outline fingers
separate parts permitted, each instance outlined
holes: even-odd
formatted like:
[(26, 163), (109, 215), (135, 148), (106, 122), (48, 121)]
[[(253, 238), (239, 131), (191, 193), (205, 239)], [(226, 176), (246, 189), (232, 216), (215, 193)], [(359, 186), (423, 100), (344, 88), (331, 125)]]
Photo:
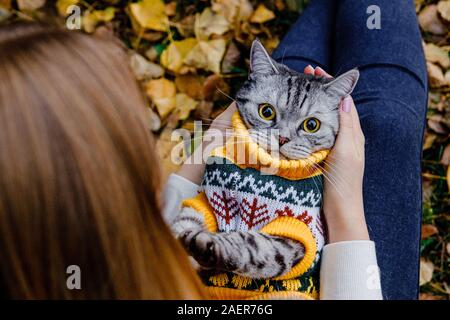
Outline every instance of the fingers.
[(319, 67), (314, 68), (310, 65), (308, 65), (308, 66), (304, 68), (304, 73), (307, 74), (323, 77), (330, 78), (332, 78), (332, 76)]
[(306, 74), (314, 75), (315, 71), (313, 67), (311, 65), (307, 65), (309, 66), (305, 67), (304, 72)]
[(321, 68), (320, 67), (316, 67), (316, 69), (314, 71), (314, 75), (316, 76), (320, 76), (328, 78), (332, 78), (332, 76), (330, 75)]
[(354, 102), (351, 96), (348, 96), (341, 101), (339, 110), (340, 114), (340, 131), (338, 135), (338, 139), (342, 140), (346, 140), (351, 137), (360, 143), (364, 144), (364, 136), (360, 124), (358, 113), (355, 106)]
[(353, 129), (353, 117), (352, 113), (355, 112), (351, 109), (354, 109), (354, 104), (352, 98), (348, 96), (341, 101), (339, 110), (340, 116), (340, 134), (343, 134), (352, 133)]

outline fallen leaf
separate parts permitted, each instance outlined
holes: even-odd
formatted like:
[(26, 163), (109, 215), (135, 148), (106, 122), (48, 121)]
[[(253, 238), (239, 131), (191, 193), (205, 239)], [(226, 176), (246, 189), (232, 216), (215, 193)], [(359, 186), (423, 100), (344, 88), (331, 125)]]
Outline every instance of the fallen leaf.
[(0, 0), (0, 8), (2, 8), (6, 10), (10, 10), (11, 8), (11, 0)]
[(249, 19), (253, 12), (253, 8), (249, 0), (213, 0), (212, 3), (212, 7), (211, 7), (214, 12), (223, 14), (229, 22), (234, 24), (239, 22), (244, 21)]
[(164, 184), (170, 174), (178, 170), (184, 158), (183, 148), (177, 148), (180, 150), (180, 154), (175, 155), (174, 149), (179, 145), (180, 141), (172, 141), (172, 136), (173, 128), (166, 128), (162, 132), (157, 140), (156, 145), (156, 151), (160, 160), (159, 163), (161, 170), (161, 183)]
[(109, 7), (104, 10), (96, 10), (90, 11), (88, 10), (83, 13), (82, 22), (83, 28), (86, 32), (91, 33), (95, 31), (95, 28), (99, 22), (108, 22), (112, 20), (114, 18), (115, 14), (115, 10), (113, 7)]
[(443, 284), (446, 294), (449, 294), (450, 296), (450, 287), (445, 281)]
[(447, 169), (447, 173), (446, 178), (447, 182), (448, 190), (450, 190), (450, 165)]
[(178, 22), (174, 23), (174, 25), (182, 37), (187, 38), (194, 37), (195, 35), (194, 33), (195, 15), (188, 15), (184, 17)]
[(201, 100), (195, 111), (195, 117), (202, 120), (212, 120), (211, 117), (211, 115), (214, 105), (212, 101)]
[(151, 61), (156, 61), (159, 55), (158, 50), (154, 47), (156, 46), (152, 46), (146, 51), (145, 52), (145, 56)]
[(278, 37), (271, 37), (263, 41), (263, 44), (265, 48), (268, 52), (269, 54), (273, 53), (271, 52), (278, 47), (280, 41)]
[(419, 300), (444, 300), (444, 297), (428, 293), (420, 293), (419, 298)]
[(0, 24), (3, 21), (7, 20), (12, 14), (9, 10), (4, 7), (0, 6)]
[(437, 5), (437, 10), (441, 17), (448, 22), (450, 22), (450, 1), (448, 0), (441, 0)]
[(176, 93), (176, 112), (178, 112), (180, 120), (184, 120), (188, 118), (191, 111), (195, 109), (198, 105), (198, 101), (195, 100), (190, 97), (186, 94), (182, 93), (178, 93), (177, 95)]
[(444, 79), (447, 85), (450, 85), (450, 70), (447, 70), (444, 76)]
[(429, 117), (427, 123), (430, 129), (431, 129), (435, 132), (441, 134), (447, 134), (448, 130), (443, 123), (444, 119), (444, 117), (440, 114), (436, 114)]
[(434, 268), (434, 264), (430, 261), (423, 258), (421, 258), (420, 261), (420, 272), (419, 285), (421, 286), (431, 281), (433, 274)]
[(158, 78), (164, 75), (164, 69), (159, 65), (155, 63), (149, 61), (139, 54), (133, 52), (130, 56), (129, 60), (131, 68), (137, 80), (145, 80), (154, 78)]
[(232, 41), (228, 46), (222, 62), (222, 73), (227, 73), (231, 72), (238, 62), (240, 58), (240, 52), (236, 45)]
[(206, 8), (201, 14), (196, 14), (195, 22), (194, 27), (196, 37), (200, 40), (207, 40), (212, 34), (221, 35), (226, 32), (230, 29), (230, 24), (224, 16), (220, 14), (215, 14), (210, 8)]
[(442, 67), (446, 69), (446, 68), (450, 67), (450, 58), (448, 54), (448, 52), (432, 43), (429, 43), (425, 45), (425, 52), (426, 60), (433, 63), (439, 63)]
[(444, 76), (443, 72), (440, 67), (430, 62), (427, 62), (427, 68), (429, 79), (430, 85), (435, 88), (444, 86), (448, 83), (447, 82)]
[(184, 63), (186, 57), (193, 49), (197, 44), (197, 40), (194, 38), (189, 38), (179, 41), (172, 41), (166, 49), (162, 53), (160, 59), (161, 64), (168, 69), (176, 73), (180, 71)]
[(423, 150), (426, 150), (432, 147), (435, 141), (436, 141), (437, 135), (427, 132), (426, 132), (423, 146)]
[(131, 15), (137, 22), (142, 28), (155, 30), (160, 31), (167, 31), (168, 27), (168, 19), (164, 2), (161, 0), (143, 0), (138, 2), (129, 5)]
[(445, 148), (440, 160), (440, 163), (446, 166), (450, 165), (450, 144), (448, 144)]
[(182, 75), (175, 77), (175, 83), (177, 88), (179, 92), (184, 93), (196, 100), (201, 100), (204, 98), (203, 89), (203, 85), (205, 78), (201, 76), (192, 74), (188, 74), (186, 75)]
[(204, 95), (205, 100), (211, 100), (209, 101), (218, 100), (215, 98), (220, 97), (226, 97), (226, 95), (228, 95), (230, 89), (228, 85), (224, 80), (223, 78), (216, 74), (207, 77), (204, 83), (203, 93)]
[(221, 70), (221, 62), (225, 52), (226, 48), (226, 39), (215, 39), (208, 41), (199, 41), (195, 47), (188, 53), (185, 59), (185, 63), (190, 66), (200, 69), (208, 70), (213, 72), (219, 74)]
[(66, 17), (69, 13), (68, 11), (67, 13), (68, 8), (73, 5), (77, 5), (79, 1), (80, 0), (58, 0), (56, 3), (56, 7), (58, 12), (60, 16)]
[(176, 88), (174, 82), (171, 81), (165, 78), (160, 79), (148, 81), (146, 85), (146, 91), (147, 95), (151, 98), (157, 109), (160, 117), (164, 118), (175, 108), (176, 104), (175, 95), (176, 97)]
[(438, 230), (434, 225), (430, 224), (423, 224), (421, 228), (421, 239), (425, 239), (439, 232), (438, 231)]
[(431, 181), (429, 180), (425, 180), (425, 178), (422, 182), (422, 194), (423, 202), (425, 203), (429, 203), (431, 200), (432, 195), (434, 190), (434, 188)]
[(155, 112), (150, 108), (146, 108), (146, 112), (147, 114), (150, 127), (150, 131), (151, 130), (154, 132), (158, 131), (161, 127), (161, 120), (156, 112)]
[(275, 0), (275, 5), (278, 11), (283, 11), (285, 9), (285, 5), (283, 0)]
[(19, 9), (22, 10), (30, 10), (28, 11), (36, 10), (44, 6), (46, 2), (46, 0), (17, 0), (17, 4)]
[(261, 3), (254, 12), (250, 18), (250, 22), (255, 23), (264, 23), (271, 20), (275, 18), (275, 14), (265, 6)]
[(433, 34), (438, 35), (445, 35), (447, 32), (447, 28), (441, 21), (438, 15), (437, 5), (432, 4), (427, 6), (420, 12), (418, 17), (419, 23), (422, 29)]
[(165, 12), (167, 16), (174, 16), (176, 14), (177, 2), (175, 1), (173, 1), (166, 4), (165, 5)]

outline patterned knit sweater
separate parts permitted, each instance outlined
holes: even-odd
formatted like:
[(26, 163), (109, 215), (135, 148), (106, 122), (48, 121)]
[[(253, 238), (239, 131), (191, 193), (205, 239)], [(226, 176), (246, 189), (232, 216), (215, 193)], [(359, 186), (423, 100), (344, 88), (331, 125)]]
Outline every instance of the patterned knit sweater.
[(274, 158), (252, 140), (238, 112), (232, 118), (234, 135), (229, 138), (224, 146), (213, 150), (208, 160), (202, 185), (202, 192), (195, 197), (184, 201), (183, 205), (194, 209), (203, 215), (207, 229), (212, 232), (225, 232), (255, 230), (271, 235), (286, 237), (301, 242), (305, 248), (305, 256), (301, 261), (283, 276), (271, 279), (253, 279), (230, 273), (204, 275), (203, 279), (212, 298), (223, 299), (270, 299), (277, 298), (314, 299), (318, 297), (318, 281), (320, 252), (324, 244), (324, 226), (320, 213), (323, 186), (322, 173), (316, 164), (323, 162), (329, 151), (320, 151), (313, 154), (307, 159), (295, 160), (282, 160)]

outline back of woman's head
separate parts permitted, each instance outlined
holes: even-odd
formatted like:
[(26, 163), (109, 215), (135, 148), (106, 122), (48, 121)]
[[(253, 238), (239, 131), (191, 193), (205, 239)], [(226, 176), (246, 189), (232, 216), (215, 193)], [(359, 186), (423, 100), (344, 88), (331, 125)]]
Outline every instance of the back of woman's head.
[[(18, 25), (0, 29), (0, 283), (7, 297), (17, 298), (199, 298), (200, 287), (179, 244), (172, 238), (160, 215), (158, 170), (152, 138), (145, 121), (144, 100), (126, 64), (122, 50), (113, 44), (81, 34), (34, 25)], [(71, 265), (79, 266), (81, 273), (81, 290), (67, 288), (67, 268)]]

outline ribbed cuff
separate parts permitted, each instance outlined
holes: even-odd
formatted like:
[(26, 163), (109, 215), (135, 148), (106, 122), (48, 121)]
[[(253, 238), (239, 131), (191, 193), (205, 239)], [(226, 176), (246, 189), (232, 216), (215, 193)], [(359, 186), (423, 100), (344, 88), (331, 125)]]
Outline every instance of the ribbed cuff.
[(382, 299), (379, 270), (376, 258), (375, 245), (373, 241), (344, 241), (326, 245), (323, 249), (320, 276), (320, 298), (323, 300), (378, 300)]
[(183, 177), (179, 175), (175, 174), (171, 174), (168, 178), (164, 191), (163, 195), (164, 203), (163, 218), (165, 219), (166, 223), (170, 224), (174, 221), (180, 210), (182, 201), (185, 199), (191, 198), (197, 195), (199, 187), (198, 185)]

